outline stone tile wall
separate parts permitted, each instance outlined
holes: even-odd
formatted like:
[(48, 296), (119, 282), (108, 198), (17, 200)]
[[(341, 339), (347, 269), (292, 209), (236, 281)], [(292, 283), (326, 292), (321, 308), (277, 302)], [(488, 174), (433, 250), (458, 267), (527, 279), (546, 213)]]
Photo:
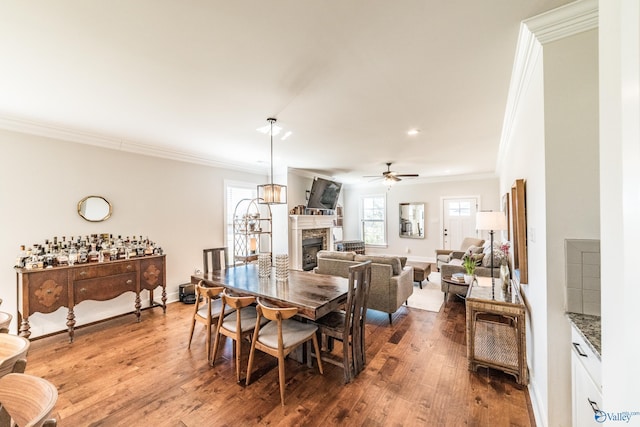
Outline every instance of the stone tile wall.
[(601, 287), (600, 268), (600, 240), (574, 239), (566, 239), (565, 244), (566, 276), (567, 296), (567, 311), (577, 313), (596, 315), (600, 315), (601, 302), (600, 291)]

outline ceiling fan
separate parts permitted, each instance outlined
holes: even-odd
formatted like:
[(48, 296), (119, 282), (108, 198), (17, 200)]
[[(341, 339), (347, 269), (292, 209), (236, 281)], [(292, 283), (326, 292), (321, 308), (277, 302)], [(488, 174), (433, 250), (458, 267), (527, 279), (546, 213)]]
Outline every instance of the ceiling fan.
[(382, 172), (382, 175), (368, 176), (363, 176), (366, 178), (382, 178), (386, 184), (392, 184), (400, 181), (404, 178), (410, 178), (419, 177), (419, 174), (400, 174), (394, 171), (390, 171), (391, 162), (386, 162), (387, 170)]

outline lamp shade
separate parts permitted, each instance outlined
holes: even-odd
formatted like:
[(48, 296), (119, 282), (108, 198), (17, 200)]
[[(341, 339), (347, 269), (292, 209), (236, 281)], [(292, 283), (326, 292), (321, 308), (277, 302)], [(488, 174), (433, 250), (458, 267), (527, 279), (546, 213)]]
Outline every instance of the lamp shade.
[(505, 215), (503, 212), (484, 211), (476, 213), (476, 229), (479, 230), (493, 230), (491, 231), (506, 230), (507, 228), (507, 223)]
[(257, 185), (259, 203), (264, 204), (287, 204), (287, 187), (282, 185), (276, 184), (263, 184), (263, 185)]

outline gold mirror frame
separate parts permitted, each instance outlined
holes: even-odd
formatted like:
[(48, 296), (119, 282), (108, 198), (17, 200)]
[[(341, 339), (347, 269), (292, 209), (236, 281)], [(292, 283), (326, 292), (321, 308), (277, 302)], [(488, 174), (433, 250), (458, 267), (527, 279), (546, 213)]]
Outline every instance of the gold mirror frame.
[(399, 237), (404, 238), (425, 239), (425, 226), (424, 217), (425, 203), (399, 203)]
[(106, 220), (112, 215), (112, 206), (110, 202), (101, 196), (90, 195), (79, 201), (77, 207), (78, 214), (84, 219), (90, 222), (101, 222)]
[(526, 199), (525, 180), (517, 179), (511, 189), (511, 204), (513, 227), (512, 225), (513, 237), (513, 268), (519, 272), (519, 279), (520, 283), (524, 284), (528, 283), (528, 266), (527, 243)]

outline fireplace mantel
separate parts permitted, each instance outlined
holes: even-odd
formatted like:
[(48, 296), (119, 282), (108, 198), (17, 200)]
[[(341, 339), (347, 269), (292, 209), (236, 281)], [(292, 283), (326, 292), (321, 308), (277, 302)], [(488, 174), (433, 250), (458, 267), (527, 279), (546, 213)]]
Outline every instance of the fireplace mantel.
[(328, 240), (326, 249), (332, 249), (334, 245), (333, 230), (337, 216), (333, 215), (289, 215), (289, 235), (290, 265), (291, 269), (302, 270), (302, 230), (327, 229), (327, 234)]

